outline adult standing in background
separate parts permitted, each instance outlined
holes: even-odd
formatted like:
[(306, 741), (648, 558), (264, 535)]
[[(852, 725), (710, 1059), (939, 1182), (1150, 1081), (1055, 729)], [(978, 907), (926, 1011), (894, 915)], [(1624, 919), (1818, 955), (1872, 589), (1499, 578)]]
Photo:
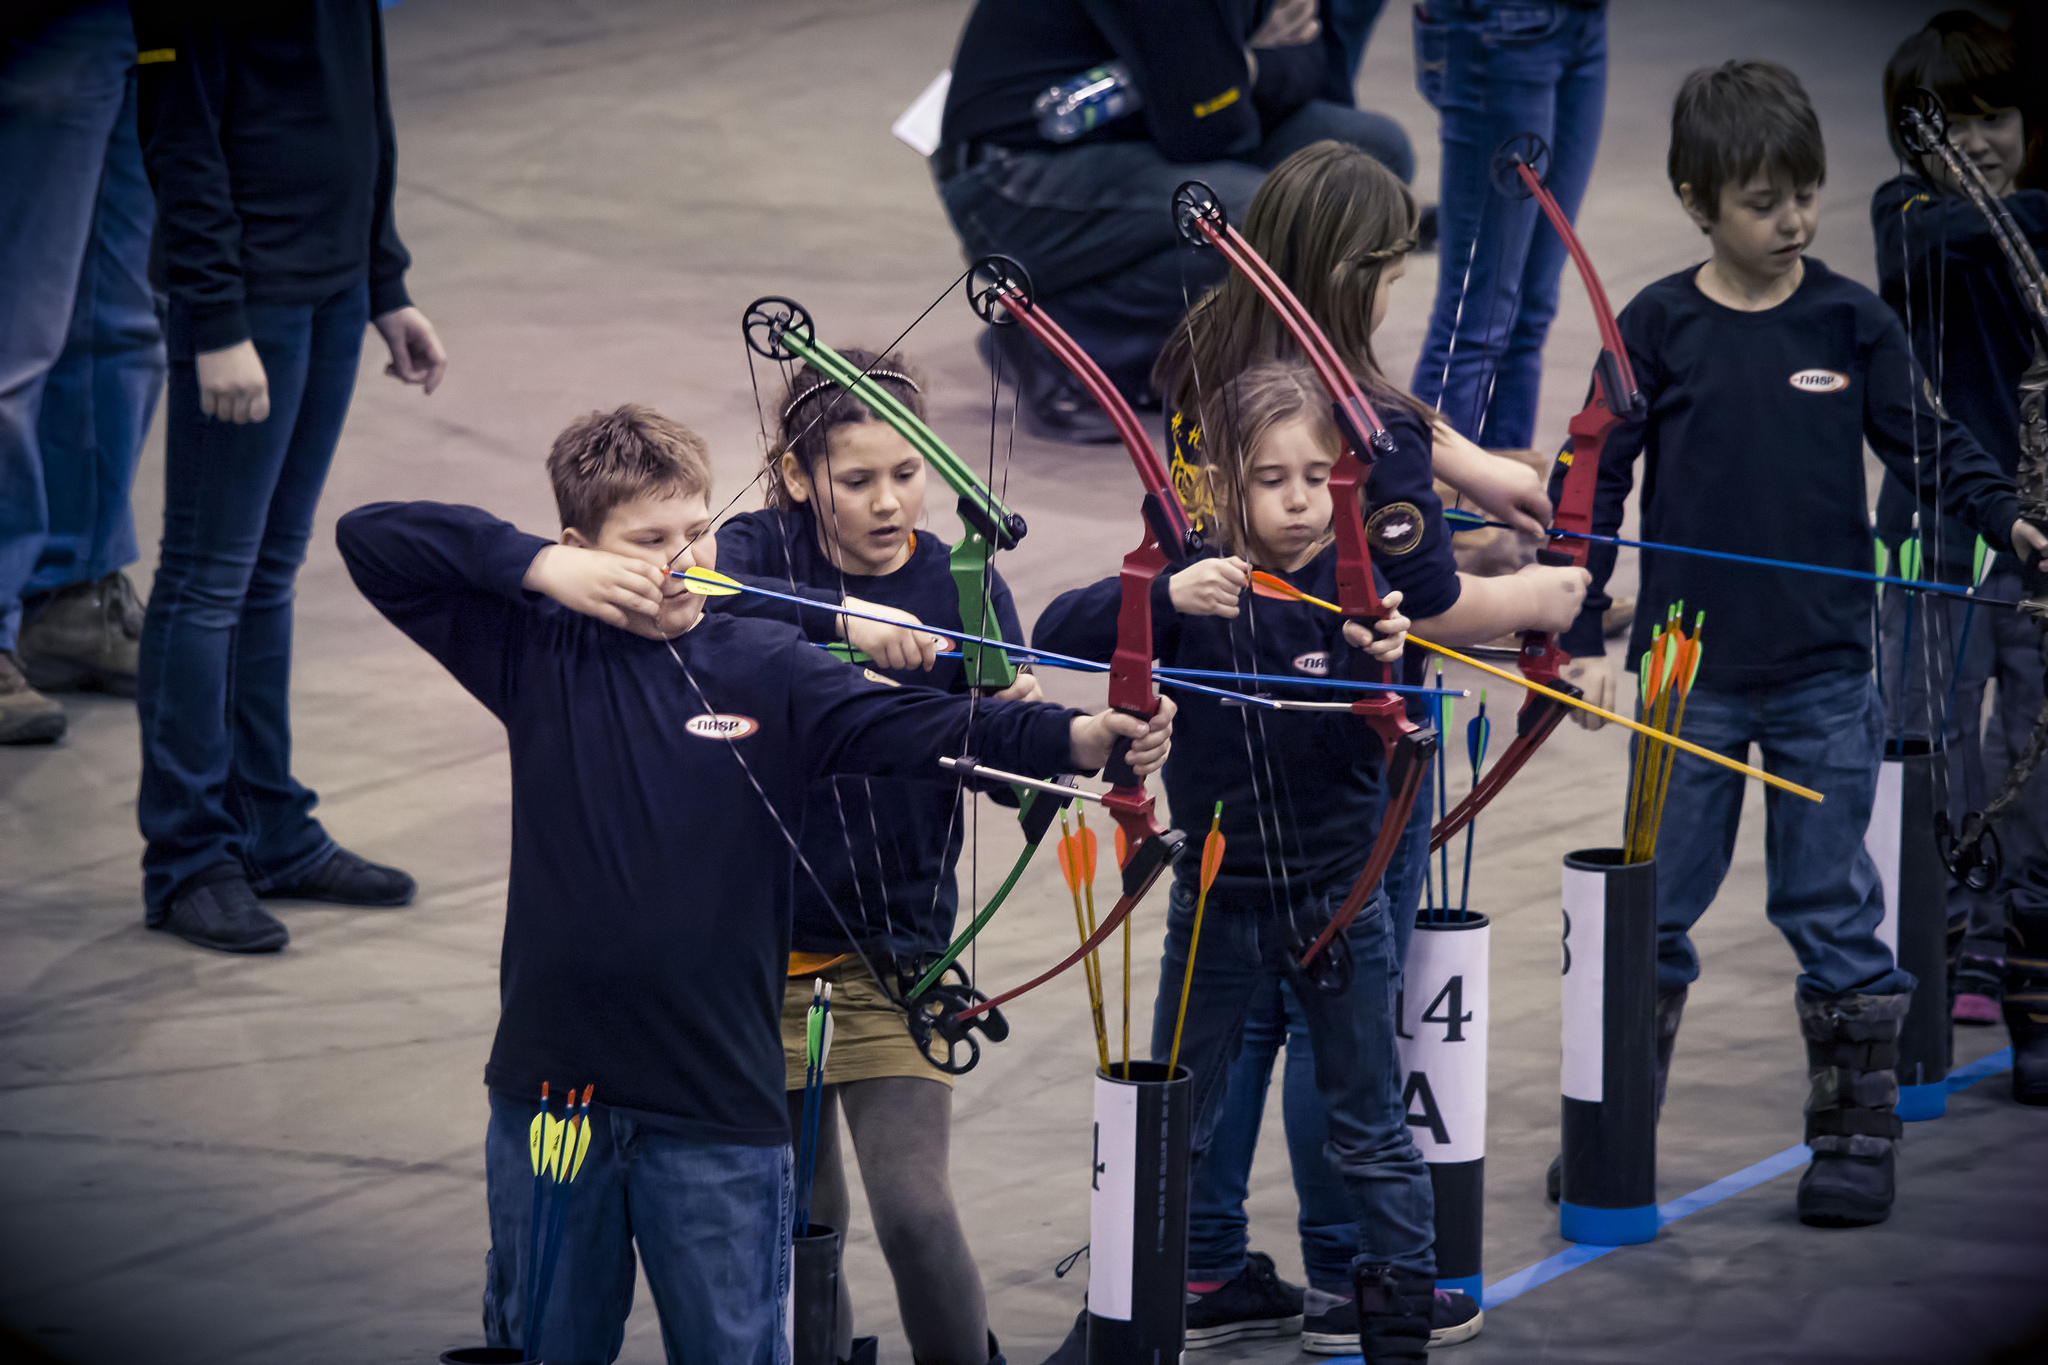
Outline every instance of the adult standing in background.
[(415, 889), (408, 874), (368, 862), (336, 844), (310, 813), (318, 798), (291, 775), (289, 710), (293, 585), (353, 390), (366, 325), (373, 321), (391, 351), (386, 373), (433, 392), (447, 364), (436, 334), (404, 290), (408, 257), (392, 220), (395, 156), (378, 0), (312, 0), (272, 7), (203, 0), (134, 0), (142, 74), (142, 146), (158, 200), (157, 281), (168, 293), (169, 370), (165, 517), (162, 556), (144, 625), (137, 692), (144, 764), (137, 812), (144, 837), (146, 923), (200, 946), (239, 953), (277, 951), (289, 935), (257, 898), (288, 897), (367, 906), (405, 905)]
[(0, 337), (0, 744), (50, 742), (64, 735), (66, 712), (46, 692), (96, 689), (132, 696), (142, 612), (124, 568), (138, 557), (128, 498), (136, 463), (164, 379), (163, 347), (146, 271), (154, 210), (136, 136), (136, 43), (126, 0), (76, 5), (30, 4), (0, 23), (0, 275), (6, 288)]
[[(955, 57), (939, 146), (929, 161), (949, 217), (970, 258), (1000, 251), (1020, 261), (1031, 274), (1037, 299), (1139, 407), (1157, 407), (1148, 380), (1161, 343), (1188, 305), (1222, 277), (1225, 265), (1213, 254), (1182, 250), (1170, 210), (1171, 194), (1186, 179), (1205, 180), (1233, 216), (1244, 213), (1267, 170), (1309, 143), (1330, 139), (1356, 144), (1408, 181), (1414, 162), (1407, 135), (1391, 119), (1320, 99), (1328, 65), (1314, 0), (1224, 0), (1191, 8), (1153, 0), (980, 0), (968, 19)], [(1115, 440), (1107, 418), (1057, 360), (1015, 329), (991, 329), (982, 351), (1018, 388), (1021, 420), (1037, 436), (1078, 442)], [(1043, 132), (1032, 105), (1042, 92), (1112, 61), (1121, 65), (1138, 106), (1063, 141)]]
[(1546, 183), (1569, 219), (1575, 219), (1591, 174), (1602, 124), (1606, 83), (1606, 18), (1604, 0), (1421, 0), (1414, 9), (1417, 87), (1440, 115), (1442, 152), (1438, 211), (1439, 277), (1430, 327), (1410, 388), (1461, 433), (1487, 449), (1527, 448), (1532, 440), (1541, 382), (1541, 349), (1558, 304), (1559, 280), (1568, 253), (1555, 233), (1538, 228), (1539, 209), (1531, 198), (1509, 199), (1491, 187), (1492, 160), (1504, 142), (1520, 133), (1535, 133), (1550, 147)]

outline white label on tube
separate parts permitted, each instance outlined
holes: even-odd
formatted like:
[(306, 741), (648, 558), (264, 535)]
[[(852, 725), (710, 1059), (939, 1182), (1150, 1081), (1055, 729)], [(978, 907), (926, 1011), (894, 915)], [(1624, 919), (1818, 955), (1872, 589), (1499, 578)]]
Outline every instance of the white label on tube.
[(1410, 1133), (1427, 1162), (1443, 1164), (1468, 1162), (1485, 1156), (1487, 1061), (1489, 928), (1443, 930), (1419, 925), (1412, 939), (1404, 974), (1399, 1045), (1404, 1077), (1404, 1094)]
[(1562, 1057), (1561, 1092), (1565, 1097), (1598, 1103), (1603, 1100), (1604, 1006), (1604, 942), (1607, 875), (1566, 867), (1563, 872), (1562, 901)]
[(1904, 764), (1897, 759), (1881, 762), (1871, 818), (1864, 837), (1864, 847), (1875, 863), (1880, 877), (1884, 909), (1878, 932), (1879, 937), (1896, 958), (1902, 839)]
[(1137, 1087), (1097, 1078), (1095, 1093), (1095, 1127), (1091, 1181), (1089, 1313), (1105, 1319), (1129, 1321), (1132, 1313)]

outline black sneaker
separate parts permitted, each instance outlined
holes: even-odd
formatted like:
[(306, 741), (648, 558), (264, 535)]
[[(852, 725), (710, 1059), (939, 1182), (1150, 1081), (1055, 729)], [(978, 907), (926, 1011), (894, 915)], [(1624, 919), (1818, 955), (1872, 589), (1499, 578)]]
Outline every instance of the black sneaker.
[[(1353, 1355), (1358, 1353), (1359, 1331), (1353, 1299), (1345, 1298), (1320, 1312), (1305, 1318), (1302, 1330), (1301, 1347), (1305, 1352), (1322, 1355)], [(1478, 1335), (1483, 1324), (1483, 1312), (1475, 1300), (1460, 1291), (1434, 1290), (1431, 1308), (1431, 1332), (1428, 1346), (1434, 1348), (1460, 1343)]]
[(289, 937), (287, 928), (263, 909), (247, 882), (235, 875), (188, 890), (174, 899), (163, 920), (148, 927), (176, 935), (189, 943), (218, 951), (250, 954), (276, 952), (287, 944)]
[(993, 372), (1001, 361), (1001, 376), (1017, 391), (1019, 421), (1033, 437), (1068, 444), (1108, 444), (1119, 440), (1118, 429), (1077, 377), (1020, 326), (985, 328), (977, 344), (978, 353)]
[(1205, 1348), (1251, 1338), (1276, 1338), (1296, 1335), (1303, 1330), (1303, 1289), (1280, 1280), (1270, 1256), (1252, 1251), (1239, 1275), (1207, 1294), (1190, 1294), (1186, 1305), (1184, 1345), (1187, 1349)]
[(338, 846), (326, 860), (297, 882), (284, 886), (266, 888), (260, 893), (266, 898), (299, 899), (362, 907), (396, 907), (410, 904), (417, 888), (413, 878), (402, 871), (370, 862)]

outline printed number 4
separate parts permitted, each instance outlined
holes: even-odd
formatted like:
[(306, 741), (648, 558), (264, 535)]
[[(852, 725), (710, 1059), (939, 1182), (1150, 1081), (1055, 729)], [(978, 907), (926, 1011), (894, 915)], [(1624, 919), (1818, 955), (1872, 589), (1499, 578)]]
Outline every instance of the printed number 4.
[[(1473, 1014), (1462, 1010), (1462, 975), (1453, 975), (1420, 1016), (1420, 1022), (1447, 1025), (1447, 1030), (1442, 1041), (1449, 1042), (1465, 1041), (1461, 1026), (1473, 1018)], [(1438, 1014), (1439, 1007), (1444, 1010)]]

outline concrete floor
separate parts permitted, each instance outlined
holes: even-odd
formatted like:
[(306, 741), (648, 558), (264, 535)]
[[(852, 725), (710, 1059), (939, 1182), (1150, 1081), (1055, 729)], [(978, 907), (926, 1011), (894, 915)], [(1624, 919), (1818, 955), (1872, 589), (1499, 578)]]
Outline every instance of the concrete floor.
[[(292, 948), (255, 962), (205, 954), (141, 930), (133, 804), (137, 764), (132, 706), (77, 698), (64, 744), (0, 752), (0, 1178), (9, 1236), (0, 1241), (0, 1315), (20, 1343), (71, 1361), (420, 1361), (477, 1338), (485, 1221), (480, 1153), (506, 857), (504, 741), (490, 718), (352, 592), (331, 545), (331, 518), (368, 499), (430, 497), (479, 502), (541, 531), (553, 526), (540, 455), (567, 417), (629, 399), (655, 404), (707, 433), (728, 491), (751, 478), (761, 439), (736, 321), (749, 299), (773, 291), (801, 299), (832, 343), (876, 345), (908, 324), (960, 267), (921, 163), (885, 130), (948, 57), (966, 6), (922, 0), (771, 0), (717, 4), (410, 1), (386, 14), (401, 153), (400, 225), (417, 261), (411, 284), (454, 356), (447, 387), (429, 400), (385, 380), (373, 345), (302, 582), (296, 705), (299, 767), (339, 839), (419, 875), (420, 903), (403, 913), (288, 908)], [(1801, 1228), (1782, 1177), (1501, 1306), (1450, 1361), (1981, 1361), (2028, 1336), (2048, 1309), (2048, 1115), (2012, 1105), (2002, 1074), (1956, 1096), (1948, 1118), (1909, 1130), (1898, 1213), (1881, 1229), (1843, 1233)], [(1668, 102), (1684, 70), (1732, 56), (1771, 55), (1799, 69), (1823, 115), (1832, 165), (1818, 256), (1872, 283), (1866, 202), (1892, 168), (1878, 113), (1878, 76), (1889, 49), (1939, 4), (1622, 1), (1613, 8), (1609, 119), (1581, 230), (1616, 302), (1702, 253), (1662, 179)], [(1557, 1137), (1557, 864), (1569, 849), (1612, 842), (1619, 828), (1623, 741), (1566, 727), (1482, 822), (1474, 900), (1495, 916), (1487, 1280), (1561, 1249), (1539, 1182)], [(1013, 1037), (958, 1088), (953, 1182), (1011, 1360), (1040, 1360), (1071, 1322), (1083, 1285), (1051, 1268), (1086, 1239), (1091, 1049), (1078, 975), (1015, 1007)], [(1682, 1195), (1798, 1141), (1803, 1080), (1790, 1003), (1792, 958), (1762, 917), (1761, 803), (1753, 800), (1734, 871), (1699, 936), (1709, 967), (1689, 1006), (1663, 1131), (1662, 1198)], [(1119, 451), (1045, 446), (1018, 435), (1008, 484), (1033, 533), (1002, 565), (1028, 618), (1057, 591), (1110, 571), (1133, 535), (1136, 488)], [(965, 453), (987, 450), (988, 410), (967, 307), (942, 303), (905, 344), (933, 382), (935, 425)], [(1049, 857), (983, 940), (979, 976), (1000, 986), (1053, 957), (1071, 932)], [(1434, 186), (1434, 117), (1414, 93), (1405, 13), (1392, 5), (1361, 81), (1366, 102), (1403, 120)], [(1582, 393), (1595, 334), (1571, 279), (1552, 338), (1541, 444), (1554, 448)], [(1254, 1175), (1254, 1241), (1298, 1275), (1284, 1147), (1270, 1142)], [(847, 1255), (862, 1325), (906, 1362), (886, 1273), (859, 1214)], [(1393, 373), (1413, 364), (1435, 269), (1418, 261), (1385, 336)], [(152, 443), (136, 492), (146, 587), (160, 505), (161, 443)], [(660, 1336), (642, 1295), (623, 1358), (658, 1361)], [(983, 868), (1009, 865), (1015, 827), (992, 817), (979, 844)], [(1961, 1034), (1959, 1061), (2003, 1045), (2002, 1030)], [(1212, 1355), (1213, 1360), (1279, 1360), (1292, 1345)], [(1156, 974), (1149, 945), (1136, 966), (1141, 1010)], [(1060, 680), (1061, 698), (1099, 705), (1095, 685)], [(1161, 903), (1141, 912), (1141, 941), (1156, 945)]]

